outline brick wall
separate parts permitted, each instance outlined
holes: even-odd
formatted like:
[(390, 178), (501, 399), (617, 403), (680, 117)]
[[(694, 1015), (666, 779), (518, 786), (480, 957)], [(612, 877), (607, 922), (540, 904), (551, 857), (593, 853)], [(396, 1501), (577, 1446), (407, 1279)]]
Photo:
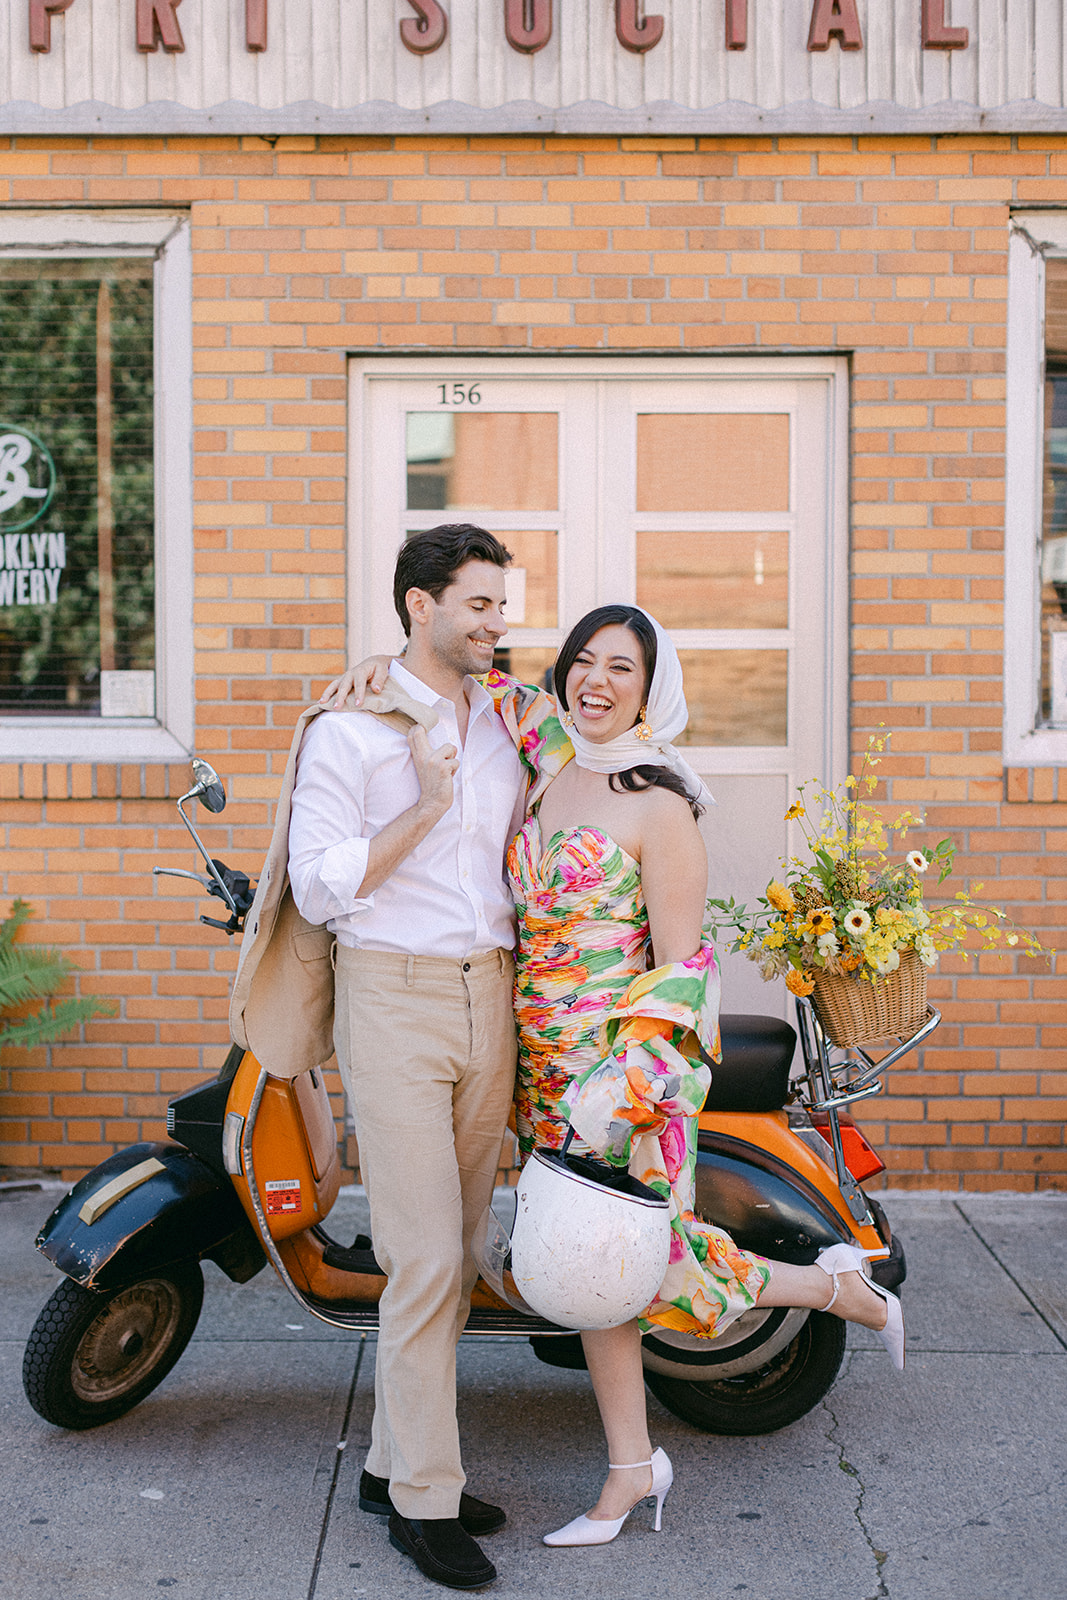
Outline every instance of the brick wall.
[[(874, 724), (893, 730), (884, 797), (927, 812), (931, 839), (954, 833), (961, 867), (1051, 945), (1063, 944), (1067, 779), (1053, 771), (1004, 771), (1000, 754), (1005, 311), (1009, 205), (1067, 204), (1067, 138), (278, 138), (0, 139), (0, 202), (25, 206), (174, 205), (191, 208), (194, 233), (197, 746), (229, 776), (232, 804), (204, 831), (212, 852), (256, 871), (295, 714), (344, 660), (345, 351), (356, 349), (849, 351), (852, 362), (853, 732), (860, 746)], [(0, 767), (6, 899), (22, 893), (39, 907), (36, 935), (69, 949), (82, 968), (81, 989), (116, 996), (122, 1014), (86, 1027), (84, 1040), (4, 1060), (4, 1159), (15, 1168), (82, 1170), (119, 1142), (160, 1135), (166, 1097), (216, 1067), (226, 1046), (225, 1002), (234, 948), (194, 922), (195, 905), (174, 881), (152, 888), (152, 864), (189, 865), (189, 849), (169, 799), (184, 770), (61, 766)], [(1032, 962), (982, 959), (975, 969), (946, 957), (931, 988), (946, 1020), (922, 1061), (891, 1076), (888, 1096), (865, 1110), (895, 1185), (1027, 1189), (1066, 1184), (1067, 982)]]

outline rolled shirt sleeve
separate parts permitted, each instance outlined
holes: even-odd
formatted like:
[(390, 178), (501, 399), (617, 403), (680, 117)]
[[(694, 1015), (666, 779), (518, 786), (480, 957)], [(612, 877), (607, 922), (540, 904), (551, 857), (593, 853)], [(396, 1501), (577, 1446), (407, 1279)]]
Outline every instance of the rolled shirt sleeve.
[(373, 907), (373, 895), (360, 897), (358, 892), (366, 874), (371, 840), (362, 833), (365, 826), (363, 756), (347, 717), (339, 713), (320, 717), (308, 727), (298, 758), (297, 777), (292, 799), (289, 834), (289, 875), (296, 904), (305, 920), (317, 925)]

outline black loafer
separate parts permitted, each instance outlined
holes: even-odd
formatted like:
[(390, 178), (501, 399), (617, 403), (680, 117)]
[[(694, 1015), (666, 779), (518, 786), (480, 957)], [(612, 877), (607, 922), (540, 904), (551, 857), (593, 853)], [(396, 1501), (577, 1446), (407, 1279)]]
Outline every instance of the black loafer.
[(389, 1519), (389, 1540), (395, 1548), (412, 1557), (424, 1575), (436, 1582), (456, 1589), (475, 1589), (484, 1587), (496, 1578), (496, 1569), (461, 1525), (458, 1518), (414, 1520), (404, 1518), (393, 1510)]
[[(458, 1519), (465, 1532), (477, 1536), (484, 1536), (504, 1526), (507, 1520), (505, 1510), (462, 1492), (460, 1500)], [(388, 1481), (364, 1470), (359, 1481), (358, 1504), (361, 1510), (381, 1516), (387, 1516), (395, 1510), (389, 1496)]]

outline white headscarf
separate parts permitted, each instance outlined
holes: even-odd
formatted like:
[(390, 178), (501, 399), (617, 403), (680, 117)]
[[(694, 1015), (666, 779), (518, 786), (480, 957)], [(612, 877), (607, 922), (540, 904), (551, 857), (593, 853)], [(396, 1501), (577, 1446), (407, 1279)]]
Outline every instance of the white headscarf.
[(611, 774), (643, 765), (663, 766), (681, 778), (689, 794), (705, 805), (716, 803), (699, 776), (684, 759), (672, 741), (684, 731), (688, 721), (688, 710), (684, 694), (682, 669), (675, 646), (658, 622), (646, 611), (637, 607), (651, 624), (656, 636), (656, 664), (646, 703), (643, 721), (608, 741), (601, 743), (589, 741), (575, 727), (569, 712), (564, 714), (564, 724), (574, 749), (577, 767), (592, 771)]

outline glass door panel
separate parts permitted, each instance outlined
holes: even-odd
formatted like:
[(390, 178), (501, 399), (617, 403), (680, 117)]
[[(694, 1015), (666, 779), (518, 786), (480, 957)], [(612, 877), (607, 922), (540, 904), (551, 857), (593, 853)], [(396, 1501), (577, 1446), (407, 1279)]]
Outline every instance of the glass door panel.
[(709, 413), (644, 413), (637, 416), (636, 509), (642, 512), (767, 512), (789, 509), (790, 461), (790, 416), (779, 414)]
[(789, 621), (789, 535), (786, 530), (753, 532), (729, 530), (660, 532), (637, 529), (636, 544), (637, 603), (651, 612), (667, 629), (787, 628)]
[(498, 530), (497, 535), (512, 553), (513, 563), (508, 572), (508, 594), (507, 615), (510, 628), (556, 629), (559, 619), (558, 605), (559, 535), (555, 529), (534, 531), (512, 530)]
[(676, 742), (686, 746), (783, 747), (787, 746), (789, 651), (753, 649), (720, 650), (681, 649), (679, 653), (690, 715), (687, 729)]
[(558, 506), (558, 417), (552, 413), (409, 411), (406, 418), (407, 509), (502, 511), (556, 510)]

